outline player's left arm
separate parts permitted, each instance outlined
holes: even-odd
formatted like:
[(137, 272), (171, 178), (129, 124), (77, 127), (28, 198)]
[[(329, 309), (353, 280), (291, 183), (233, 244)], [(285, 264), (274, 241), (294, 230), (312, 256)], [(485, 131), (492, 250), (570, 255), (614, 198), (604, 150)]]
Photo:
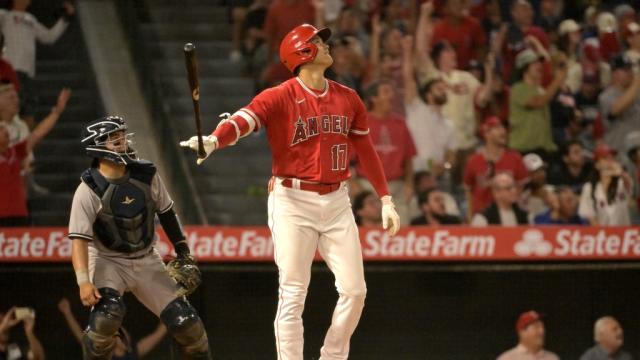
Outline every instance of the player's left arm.
[(353, 124), (351, 128), (349, 137), (354, 148), (357, 154), (365, 175), (374, 188), (380, 198), (383, 205), (382, 210), (383, 229), (389, 229), (390, 235), (395, 235), (399, 229), (400, 225), (400, 220), (389, 192), (383, 168), (379, 157), (376, 152), (370, 136), (367, 121), (366, 109), (358, 96), (354, 93), (355, 100), (353, 102), (356, 109)]
[(159, 174), (156, 173), (151, 184), (151, 190), (152, 198), (155, 202), (158, 209), (157, 214), (161, 225), (172, 244), (178, 257), (184, 257), (189, 256), (190, 252), (182, 226), (178, 217), (174, 209), (174, 203), (169, 194)]
[(161, 224), (167, 236), (173, 245), (177, 258), (170, 261), (166, 266), (167, 271), (169, 276), (175, 280), (179, 287), (176, 294), (178, 296), (188, 295), (195, 291), (202, 281), (202, 276), (194, 257), (190, 255), (190, 252), (182, 226), (177, 215), (174, 210), (174, 204), (169, 195), (160, 176), (157, 173), (152, 180), (151, 188), (152, 198), (156, 203), (158, 209), (157, 214)]

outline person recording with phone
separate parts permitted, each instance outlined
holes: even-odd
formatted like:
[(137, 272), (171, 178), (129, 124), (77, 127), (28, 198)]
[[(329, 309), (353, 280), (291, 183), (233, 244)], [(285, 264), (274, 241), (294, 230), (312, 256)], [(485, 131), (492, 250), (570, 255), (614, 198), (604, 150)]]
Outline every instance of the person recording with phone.
[[(35, 310), (28, 308), (23, 308), (13, 307), (5, 313), (0, 313), (0, 360), (45, 360), (45, 355), (44, 350), (40, 341), (35, 334), (34, 330), (35, 326)], [(28, 343), (25, 347), (15, 343), (10, 343), (10, 329), (22, 321), (23, 322), (25, 335)]]

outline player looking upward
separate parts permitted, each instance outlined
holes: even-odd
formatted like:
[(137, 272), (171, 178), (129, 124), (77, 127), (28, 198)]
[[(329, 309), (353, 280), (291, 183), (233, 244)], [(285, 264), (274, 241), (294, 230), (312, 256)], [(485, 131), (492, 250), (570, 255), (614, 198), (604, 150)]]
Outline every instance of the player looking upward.
[[(280, 45), (280, 60), (296, 77), (257, 95), (251, 102), (220, 123), (212, 134), (203, 138), (207, 156), (214, 151), (236, 143), (240, 139), (261, 128), (265, 127), (273, 156), (268, 207), (268, 221), (274, 244), (274, 257), (279, 270), (279, 300), (274, 324), (277, 358), (283, 360), (303, 360), (303, 329), (302, 316), (314, 255), (318, 249), (334, 276), (339, 297), (320, 355), (323, 360), (348, 358), (350, 338), (356, 327), (362, 312), (366, 290), (361, 249), (357, 227), (352, 213), (346, 181), (351, 176), (348, 169), (349, 149), (352, 144), (369, 180), (381, 198), (383, 226), (392, 236), (399, 230), (399, 219), (390, 196), (382, 167), (368, 134), (367, 112), (356, 91), (325, 78), (324, 71), (334, 63), (326, 43), (331, 34), (330, 29), (319, 29), (304, 23), (285, 36)], [(197, 137), (195, 136), (180, 145), (197, 150)], [(205, 159), (198, 159), (199, 165)]]

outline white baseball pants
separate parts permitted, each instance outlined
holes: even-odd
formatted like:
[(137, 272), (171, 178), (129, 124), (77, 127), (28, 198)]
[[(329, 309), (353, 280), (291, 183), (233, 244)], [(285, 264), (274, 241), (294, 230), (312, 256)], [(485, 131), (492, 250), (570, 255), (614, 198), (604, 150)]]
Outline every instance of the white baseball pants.
[(333, 314), (331, 325), (326, 335), (321, 352), (321, 360), (348, 359), (350, 337), (356, 328), (362, 312), (366, 291), (361, 248), (358, 231), (352, 212), (346, 182), (335, 192), (324, 195), (320, 195), (314, 192), (283, 187), (280, 183), (281, 179), (275, 179), (275, 184), (268, 201), (269, 223), (275, 248), (274, 255), (279, 271), (279, 300), (274, 326), (278, 360), (303, 360), (303, 328), (302, 315), (311, 273), (311, 266), (317, 249), (335, 276), (339, 298)]

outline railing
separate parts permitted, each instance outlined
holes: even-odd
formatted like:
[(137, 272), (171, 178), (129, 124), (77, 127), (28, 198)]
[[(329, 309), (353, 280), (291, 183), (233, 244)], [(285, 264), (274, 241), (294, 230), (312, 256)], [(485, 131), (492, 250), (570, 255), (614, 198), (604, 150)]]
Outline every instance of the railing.
[(142, 89), (151, 109), (157, 141), (161, 144), (161, 154), (166, 163), (174, 165), (171, 170), (167, 172), (170, 182), (174, 184), (172, 196), (177, 200), (178, 209), (185, 223), (194, 224), (207, 224), (205, 213), (199, 197), (196, 192), (195, 185), (187, 164), (178, 145), (179, 139), (175, 138), (176, 129), (164, 109), (162, 96), (159, 90), (161, 85), (156, 79), (150, 66), (152, 60), (148, 58), (144, 45), (145, 41), (139, 28), (140, 16), (145, 16), (145, 5), (142, 1), (116, 0), (115, 4), (123, 26), (124, 31), (129, 42), (129, 48), (132, 55)]

